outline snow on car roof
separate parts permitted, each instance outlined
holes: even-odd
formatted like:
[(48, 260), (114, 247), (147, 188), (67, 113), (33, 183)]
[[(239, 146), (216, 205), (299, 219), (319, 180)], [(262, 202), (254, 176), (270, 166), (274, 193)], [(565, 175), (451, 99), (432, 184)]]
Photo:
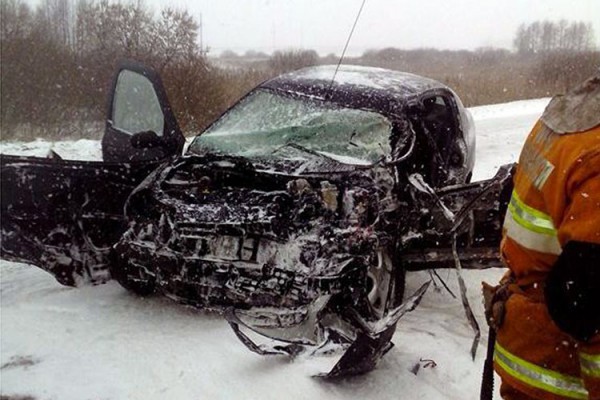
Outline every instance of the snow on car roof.
[[(278, 76), (264, 83), (258, 87), (305, 96), (326, 99), (336, 103), (355, 108), (369, 109), (380, 112), (386, 115), (397, 113), (413, 98), (427, 91), (437, 89), (448, 89), (446, 86), (434, 80), (413, 74), (379, 68), (348, 65), (341, 65), (336, 73), (336, 65), (326, 65), (324, 66), (310, 67)], [(335, 80), (332, 82), (335, 73)]]
[(353, 87), (367, 88), (377, 92), (384, 91), (395, 96), (403, 97), (417, 94), (430, 89), (445, 88), (443, 84), (431, 79), (408, 73), (380, 68), (349, 65), (341, 65), (336, 75), (335, 73), (336, 65), (323, 65), (325, 66), (309, 67), (282, 75), (271, 80), (270, 83), (278, 83), (293, 82), (299, 84), (321, 85), (326, 84), (328, 88), (335, 74), (333, 89)]

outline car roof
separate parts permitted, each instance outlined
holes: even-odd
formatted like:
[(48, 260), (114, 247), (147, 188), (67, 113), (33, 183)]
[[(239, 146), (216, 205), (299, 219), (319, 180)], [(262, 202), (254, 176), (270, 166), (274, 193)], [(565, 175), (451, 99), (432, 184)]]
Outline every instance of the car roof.
[[(325, 66), (310, 67), (280, 75), (264, 83), (259, 87), (296, 94), (326, 99), (353, 107), (372, 109), (385, 112), (394, 109), (398, 112), (398, 106), (404, 106), (411, 100), (427, 91), (439, 89), (448, 89), (445, 85), (432, 79), (413, 74), (380, 68), (349, 65), (341, 65), (335, 75), (336, 65), (323, 65)], [(332, 84), (334, 73), (335, 79)]]

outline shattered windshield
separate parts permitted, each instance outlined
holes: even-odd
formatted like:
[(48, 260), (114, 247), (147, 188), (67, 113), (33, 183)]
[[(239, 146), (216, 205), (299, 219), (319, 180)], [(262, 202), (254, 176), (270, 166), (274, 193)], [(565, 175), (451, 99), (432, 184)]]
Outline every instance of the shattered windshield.
[(188, 151), (197, 154), (216, 152), (252, 158), (277, 157), (290, 156), (291, 151), (296, 150), (294, 156), (299, 157), (298, 149), (304, 149), (308, 152), (316, 152), (344, 163), (355, 164), (374, 162), (391, 153), (389, 141), (393, 125), (387, 118), (375, 112), (349, 108), (313, 99), (289, 97), (266, 90), (258, 89), (239, 103), (206, 131), (194, 139)]

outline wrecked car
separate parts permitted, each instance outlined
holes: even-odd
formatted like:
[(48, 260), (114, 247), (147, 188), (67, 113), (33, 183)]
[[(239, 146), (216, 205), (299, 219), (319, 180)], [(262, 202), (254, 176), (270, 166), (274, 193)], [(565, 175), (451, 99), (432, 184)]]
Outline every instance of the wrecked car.
[[(470, 183), (474, 162), (475, 137), (472, 119), (452, 90), (435, 81), (407, 73), (356, 66), (319, 66), (281, 75), (258, 85), (193, 140), (182, 155), (184, 140), (158, 75), (147, 67), (129, 61), (119, 67), (112, 85), (102, 146), (103, 161), (93, 162), (2, 155), (1, 258), (31, 263), (51, 273), (62, 284), (70, 286), (102, 283), (114, 278), (127, 289), (142, 295), (158, 292), (182, 303), (223, 312), (240, 340), (255, 353), (296, 355), (304, 351), (317, 351), (332, 343), (347, 350), (327, 378), (369, 371), (392, 346), (391, 339), (400, 316), (417, 306), (429, 283), (407, 297), (404, 292), (405, 271), (449, 267), (476, 268), (500, 265), (497, 251), (502, 218), (511, 189), (510, 167), (502, 167), (493, 179)], [(274, 340), (260, 344), (251, 338), (250, 331)]]

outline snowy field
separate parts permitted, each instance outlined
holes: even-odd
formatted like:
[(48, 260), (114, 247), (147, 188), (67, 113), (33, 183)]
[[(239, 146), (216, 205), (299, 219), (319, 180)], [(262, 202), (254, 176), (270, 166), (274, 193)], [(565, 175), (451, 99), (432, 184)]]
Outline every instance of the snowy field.
[[(429, 290), (419, 308), (401, 319), (393, 341), (396, 345), (382, 360), (377, 369), (369, 374), (332, 383), (311, 378), (312, 374), (327, 370), (337, 360), (333, 357), (265, 358), (250, 352), (237, 339), (222, 316), (181, 306), (159, 296), (140, 298), (127, 292), (114, 282), (99, 286), (76, 289), (61, 286), (50, 275), (32, 266), (0, 261), (0, 393), (3, 399), (273, 399), (478, 399), (487, 333), (485, 328), (475, 361), (470, 360), (469, 350), (473, 336), (460, 302), (438, 288)], [(525, 137), (550, 99), (541, 99), (471, 108), (477, 127), (477, 158), (474, 179), (492, 177), (499, 166), (516, 160)], [(100, 159), (99, 142), (87, 140), (53, 143), (39, 140), (27, 143), (0, 143), (0, 153), (45, 156), (50, 147), (66, 159)], [(481, 281), (496, 282), (503, 270), (465, 272), (469, 299), (481, 326), (485, 327), (479, 291)], [(407, 294), (415, 290), (430, 276), (425, 271), (408, 275)], [(458, 293), (454, 270), (444, 270), (439, 272), (454, 292)]]

